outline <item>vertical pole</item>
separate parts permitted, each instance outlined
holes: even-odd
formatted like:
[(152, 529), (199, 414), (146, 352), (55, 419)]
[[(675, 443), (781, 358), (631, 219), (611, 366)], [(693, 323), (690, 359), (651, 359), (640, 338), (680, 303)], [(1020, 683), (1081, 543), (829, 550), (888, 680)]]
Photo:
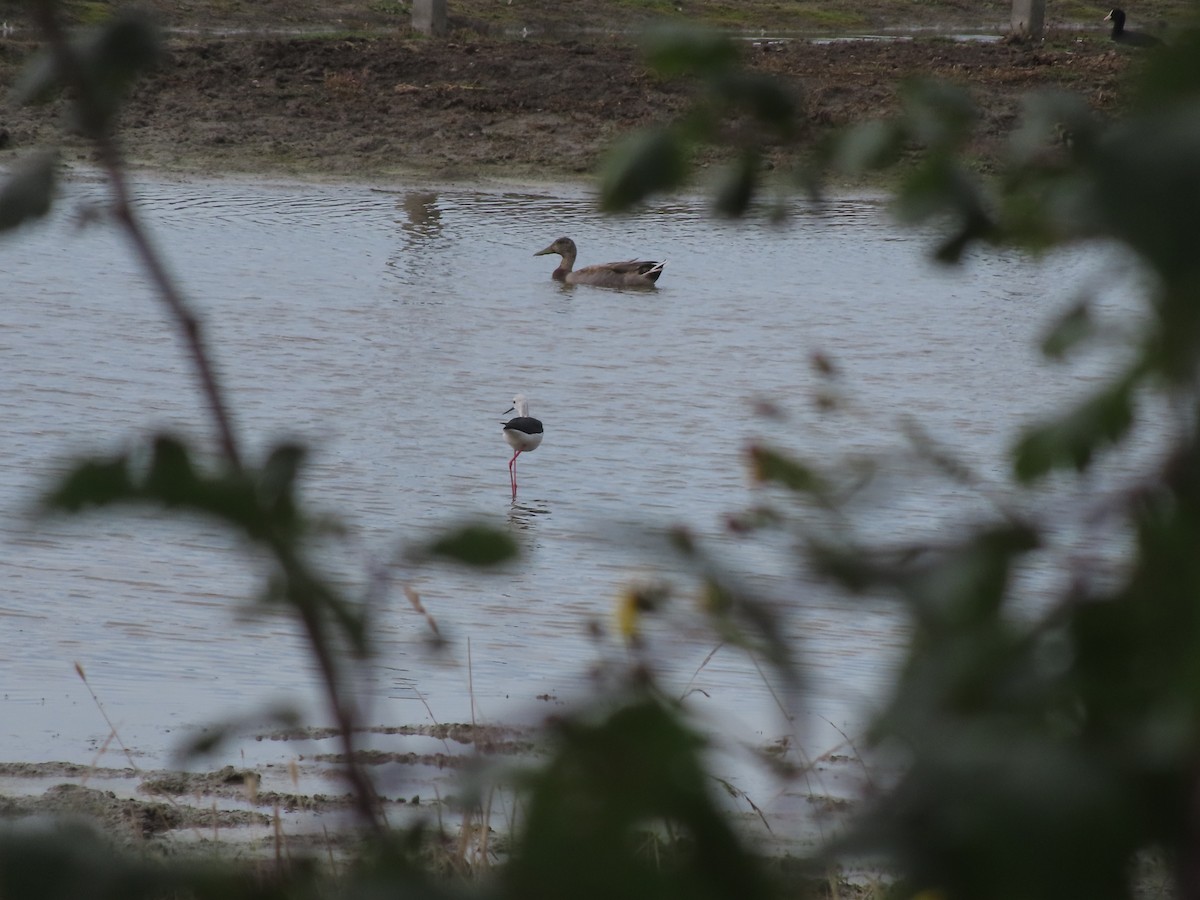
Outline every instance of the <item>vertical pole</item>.
[(412, 13), (412, 25), (414, 30), (426, 34), (438, 36), (444, 35), (447, 30), (447, 5), (446, 0), (413, 0)]
[(1043, 34), (1044, 20), (1045, 0), (1013, 0), (1011, 12), (1011, 33), (1016, 37), (1034, 41), (1041, 40)]

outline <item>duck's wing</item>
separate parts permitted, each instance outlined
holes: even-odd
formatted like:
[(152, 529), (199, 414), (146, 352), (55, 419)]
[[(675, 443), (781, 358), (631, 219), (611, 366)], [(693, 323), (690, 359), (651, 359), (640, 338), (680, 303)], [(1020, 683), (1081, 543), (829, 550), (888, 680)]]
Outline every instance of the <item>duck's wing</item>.
[(652, 281), (656, 281), (665, 267), (667, 260), (659, 261), (648, 261), (640, 263), (639, 274)]
[(631, 261), (629, 269), (624, 276), (627, 279), (639, 283), (645, 283), (654, 284), (662, 273), (667, 261)]
[(594, 268), (603, 268), (624, 276), (630, 275), (656, 278), (665, 263), (654, 261), (632, 259), (626, 261), (603, 264)]
[(575, 270), (567, 275), (566, 280), (570, 283), (576, 283), (615, 287), (652, 287), (661, 273), (664, 263), (634, 259), (626, 261), (591, 265)]

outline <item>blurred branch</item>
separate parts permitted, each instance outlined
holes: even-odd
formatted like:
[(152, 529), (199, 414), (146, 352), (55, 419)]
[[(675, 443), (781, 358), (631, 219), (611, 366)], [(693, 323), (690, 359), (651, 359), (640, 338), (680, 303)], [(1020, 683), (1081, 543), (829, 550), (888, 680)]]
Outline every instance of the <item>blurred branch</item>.
[[(130, 188), (112, 126), (123, 87), (157, 56), (157, 40), (149, 25), (138, 15), (118, 16), (86, 50), (71, 41), (58, 16), (57, 4), (51, 0), (33, 3), (33, 16), (49, 45), (53, 67), (59, 82), (75, 95), (76, 125), (93, 144), (112, 191), (115, 216), (185, 341), (218, 434), (223, 458), (236, 477), (246, 473), (228, 404), (218, 378), (199, 318), (193, 313), (133, 207)], [(340, 732), (347, 775), (360, 816), (379, 834), (383, 829), (376, 792), (355, 754), (356, 713), (345, 692), (325, 613), (329, 613), (346, 628), (357, 650), (362, 650), (362, 625), (346, 610), (344, 602), (307, 566), (296, 547), (296, 536), (278, 527), (279, 509), (265, 510), (262, 532), (255, 537), (268, 545), (283, 575), (277, 592), (297, 611), (322, 677), (328, 706)], [(258, 484), (234, 483), (235, 491), (246, 491), (257, 504), (263, 500), (259, 489), (267, 479), (281, 480), (288, 502), (300, 456), (296, 448), (283, 448), (267, 461)], [(201, 508), (211, 501), (211, 492), (222, 487), (218, 482), (193, 479), (185, 450), (160, 439), (158, 447), (172, 469), (172, 490), (180, 490), (180, 480), (199, 495)], [(150, 498), (180, 503), (172, 496)]]
[(133, 208), (131, 194), (117, 143), (109, 126), (109, 116), (87, 112), (105, 107), (94, 79), (90, 77), (77, 50), (70, 41), (57, 15), (57, 4), (51, 0), (40, 0), (33, 4), (33, 18), (49, 43), (54, 64), (63, 85), (75, 92), (80, 112), (79, 120), (85, 134), (94, 144), (101, 166), (106, 172), (114, 202), (114, 214), (132, 245), (136, 256), (149, 275), (160, 299), (167, 307), (186, 343), (211, 415), (217, 428), (222, 452), (227, 462), (236, 470), (242, 467), (241, 455), (227, 404), (205, 340), (201, 321), (191, 310)]

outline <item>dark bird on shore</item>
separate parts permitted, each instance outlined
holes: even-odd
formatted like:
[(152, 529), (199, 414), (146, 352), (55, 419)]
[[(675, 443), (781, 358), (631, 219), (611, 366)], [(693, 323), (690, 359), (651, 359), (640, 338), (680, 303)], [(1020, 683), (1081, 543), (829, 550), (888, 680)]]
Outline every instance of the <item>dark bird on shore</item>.
[(535, 256), (557, 254), (562, 259), (552, 275), (553, 279), (568, 284), (587, 284), (608, 287), (621, 287), (652, 288), (662, 272), (665, 262), (635, 260), (590, 265), (577, 270), (573, 269), (577, 254), (576, 244), (569, 238), (563, 236), (544, 249), (534, 254)]
[(1131, 46), (1146, 47), (1160, 46), (1164, 43), (1153, 35), (1125, 29), (1126, 15), (1122, 9), (1114, 7), (1105, 18), (1105, 22), (1112, 21), (1111, 39), (1115, 42)]

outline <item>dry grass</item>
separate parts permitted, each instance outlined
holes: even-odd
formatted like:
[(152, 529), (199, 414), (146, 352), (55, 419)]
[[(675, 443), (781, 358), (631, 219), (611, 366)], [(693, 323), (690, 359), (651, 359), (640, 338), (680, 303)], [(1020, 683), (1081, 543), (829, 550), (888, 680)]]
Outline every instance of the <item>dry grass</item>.
[(364, 95), (370, 82), (370, 72), (367, 67), (357, 71), (325, 71), (323, 81), (325, 90), (333, 100), (349, 100), (358, 98)]

